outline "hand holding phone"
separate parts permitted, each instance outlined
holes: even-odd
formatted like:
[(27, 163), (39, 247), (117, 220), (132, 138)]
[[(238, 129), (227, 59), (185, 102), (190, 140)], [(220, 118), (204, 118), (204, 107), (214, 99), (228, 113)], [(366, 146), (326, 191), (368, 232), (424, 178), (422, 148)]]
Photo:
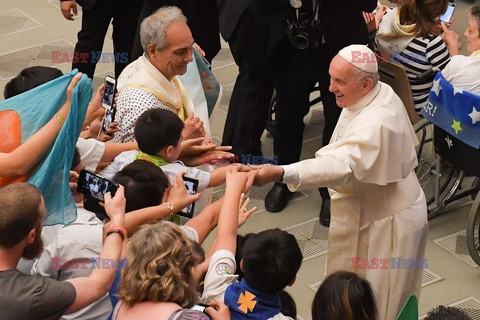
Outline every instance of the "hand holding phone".
[(439, 18), (439, 20), (445, 22), (446, 24), (450, 23), (450, 21), (452, 18), (455, 8), (455, 3), (451, 3), (449, 2), (447, 9), (444, 14), (442, 14)]
[(209, 306), (207, 304), (199, 303), (195, 305), (191, 308), (191, 309), (199, 311), (203, 313), (205, 313), (205, 309)]
[[(197, 193), (198, 185), (198, 180), (196, 179), (191, 178), (183, 176), (183, 180), (187, 191), (190, 195), (194, 195)], [(187, 206), (177, 213), (177, 214), (188, 218), (192, 218), (194, 213), (195, 201)]]
[(104, 90), (102, 98), (102, 105), (105, 109), (109, 110), (113, 107), (116, 88), (116, 79), (112, 77), (108, 76), (106, 76), (104, 86)]
[(110, 134), (108, 130), (110, 126), (110, 125), (114, 120), (115, 118), (116, 108), (114, 107), (111, 108), (106, 110), (103, 120), (102, 126), (102, 130), (105, 134), (110, 135)]
[(112, 197), (114, 196), (116, 191), (118, 187), (118, 184), (89, 171), (85, 170), (81, 170), (79, 178), (77, 184), (77, 191), (84, 194), (84, 207), (85, 209), (95, 213), (100, 220), (108, 218), (104, 208), (100, 206), (99, 202), (104, 202), (104, 195), (108, 192), (110, 192)]

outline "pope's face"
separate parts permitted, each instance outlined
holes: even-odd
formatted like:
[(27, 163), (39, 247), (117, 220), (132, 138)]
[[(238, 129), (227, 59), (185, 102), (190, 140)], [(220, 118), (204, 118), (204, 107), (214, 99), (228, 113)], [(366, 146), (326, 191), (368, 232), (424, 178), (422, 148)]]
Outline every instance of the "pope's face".
[(151, 63), (169, 80), (175, 76), (184, 74), (187, 70), (187, 64), (193, 60), (192, 53), (192, 46), (194, 42), (191, 32), (186, 23), (182, 22), (176, 22), (166, 29), (166, 38), (169, 45), (161, 50), (156, 50), (152, 53), (149, 54)]
[(466, 36), (467, 40), (467, 50), (471, 53), (477, 50), (480, 50), (480, 37), (478, 29), (479, 27), (476, 18), (470, 16), (467, 28), (464, 34)]
[(365, 96), (364, 89), (364, 81), (358, 80), (354, 69), (355, 67), (340, 56), (335, 56), (330, 65), (329, 72), (331, 79), (329, 89), (331, 92), (335, 94), (337, 105), (342, 108), (350, 107)]

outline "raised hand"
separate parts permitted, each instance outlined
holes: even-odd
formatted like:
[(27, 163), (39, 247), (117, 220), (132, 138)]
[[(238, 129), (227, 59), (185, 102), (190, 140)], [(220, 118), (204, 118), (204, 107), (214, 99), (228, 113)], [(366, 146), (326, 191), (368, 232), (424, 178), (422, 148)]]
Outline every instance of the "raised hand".
[(124, 226), (125, 222), (125, 214), (126, 200), (124, 194), (124, 187), (120, 185), (117, 189), (113, 198), (109, 192), (104, 195), (105, 202), (104, 204), (105, 210), (107, 214), (111, 221), (111, 226)]
[(190, 195), (186, 189), (183, 179), (185, 172), (180, 172), (182, 173), (177, 174), (175, 178), (175, 182), (173, 186), (172, 186), (167, 193), (166, 191), (165, 200), (173, 204), (174, 208), (174, 212), (177, 212), (184, 208), (190, 204), (196, 201), (201, 197), (201, 193), (197, 193), (194, 195)]
[(256, 206), (252, 208), (248, 209), (248, 205), (250, 204), (250, 198), (245, 198), (245, 195), (246, 194), (242, 193), (240, 198), (239, 209), (238, 216), (239, 214), (238, 223), (238, 227), (241, 227), (251, 215), (255, 212), (257, 208)]

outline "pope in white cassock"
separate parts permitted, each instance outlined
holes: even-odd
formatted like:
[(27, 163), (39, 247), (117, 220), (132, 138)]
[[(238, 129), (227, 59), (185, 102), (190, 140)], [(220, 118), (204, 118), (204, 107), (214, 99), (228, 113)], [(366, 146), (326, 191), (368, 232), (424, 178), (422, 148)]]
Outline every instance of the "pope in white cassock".
[(366, 278), (372, 285), (376, 297), (379, 316), (381, 320), (394, 320), (409, 296), (413, 294), (419, 297), (423, 269), (428, 266), (424, 257), (427, 232), (427, 211), (425, 198), (414, 171), (417, 164), (415, 146), (418, 142), (404, 106), (390, 86), (378, 81), (378, 66), (371, 50), (363, 45), (351, 45), (341, 50), (331, 63), (329, 71), (331, 78), (330, 91), (335, 92), (337, 105), (343, 109), (329, 145), (317, 151), (314, 158), (289, 165), (262, 167), (254, 182), (259, 185), (272, 181), (287, 183), (290, 191), (315, 188), (322, 186), (328, 187), (332, 198), (327, 263), (327, 274), (340, 270), (349, 270)]

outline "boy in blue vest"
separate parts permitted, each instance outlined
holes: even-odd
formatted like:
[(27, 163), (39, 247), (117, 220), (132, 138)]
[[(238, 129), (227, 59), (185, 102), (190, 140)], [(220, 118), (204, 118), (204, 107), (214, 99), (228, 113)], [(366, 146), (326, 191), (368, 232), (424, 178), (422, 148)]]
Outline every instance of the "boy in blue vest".
[(246, 184), (244, 180), (249, 179), (255, 173), (229, 172), (227, 176), (224, 202), (219, 216), (217, 237), (211, 249), (212, 254), (204, 283), (204, 290), (201, 301), (208, 304), (213, 301), (224, 301), (231, 311), (231, 319), (237, 320), (244, 319), (274, 320), (293, 319), (280, 313), (281, 303), (278, 293), (287, 286), (293, 285), (303, 257), (297, 242), (294, 236), (279, 229), (270, 229), (250, 236), (243, 246), (241, 254), (240, 268), (243, 272), (244, 277), (241, 281), (237, 281), (238, 276), (234, 274), (237, 267), (235, 257), (238, 222), (237, 212), (242, 193)]

